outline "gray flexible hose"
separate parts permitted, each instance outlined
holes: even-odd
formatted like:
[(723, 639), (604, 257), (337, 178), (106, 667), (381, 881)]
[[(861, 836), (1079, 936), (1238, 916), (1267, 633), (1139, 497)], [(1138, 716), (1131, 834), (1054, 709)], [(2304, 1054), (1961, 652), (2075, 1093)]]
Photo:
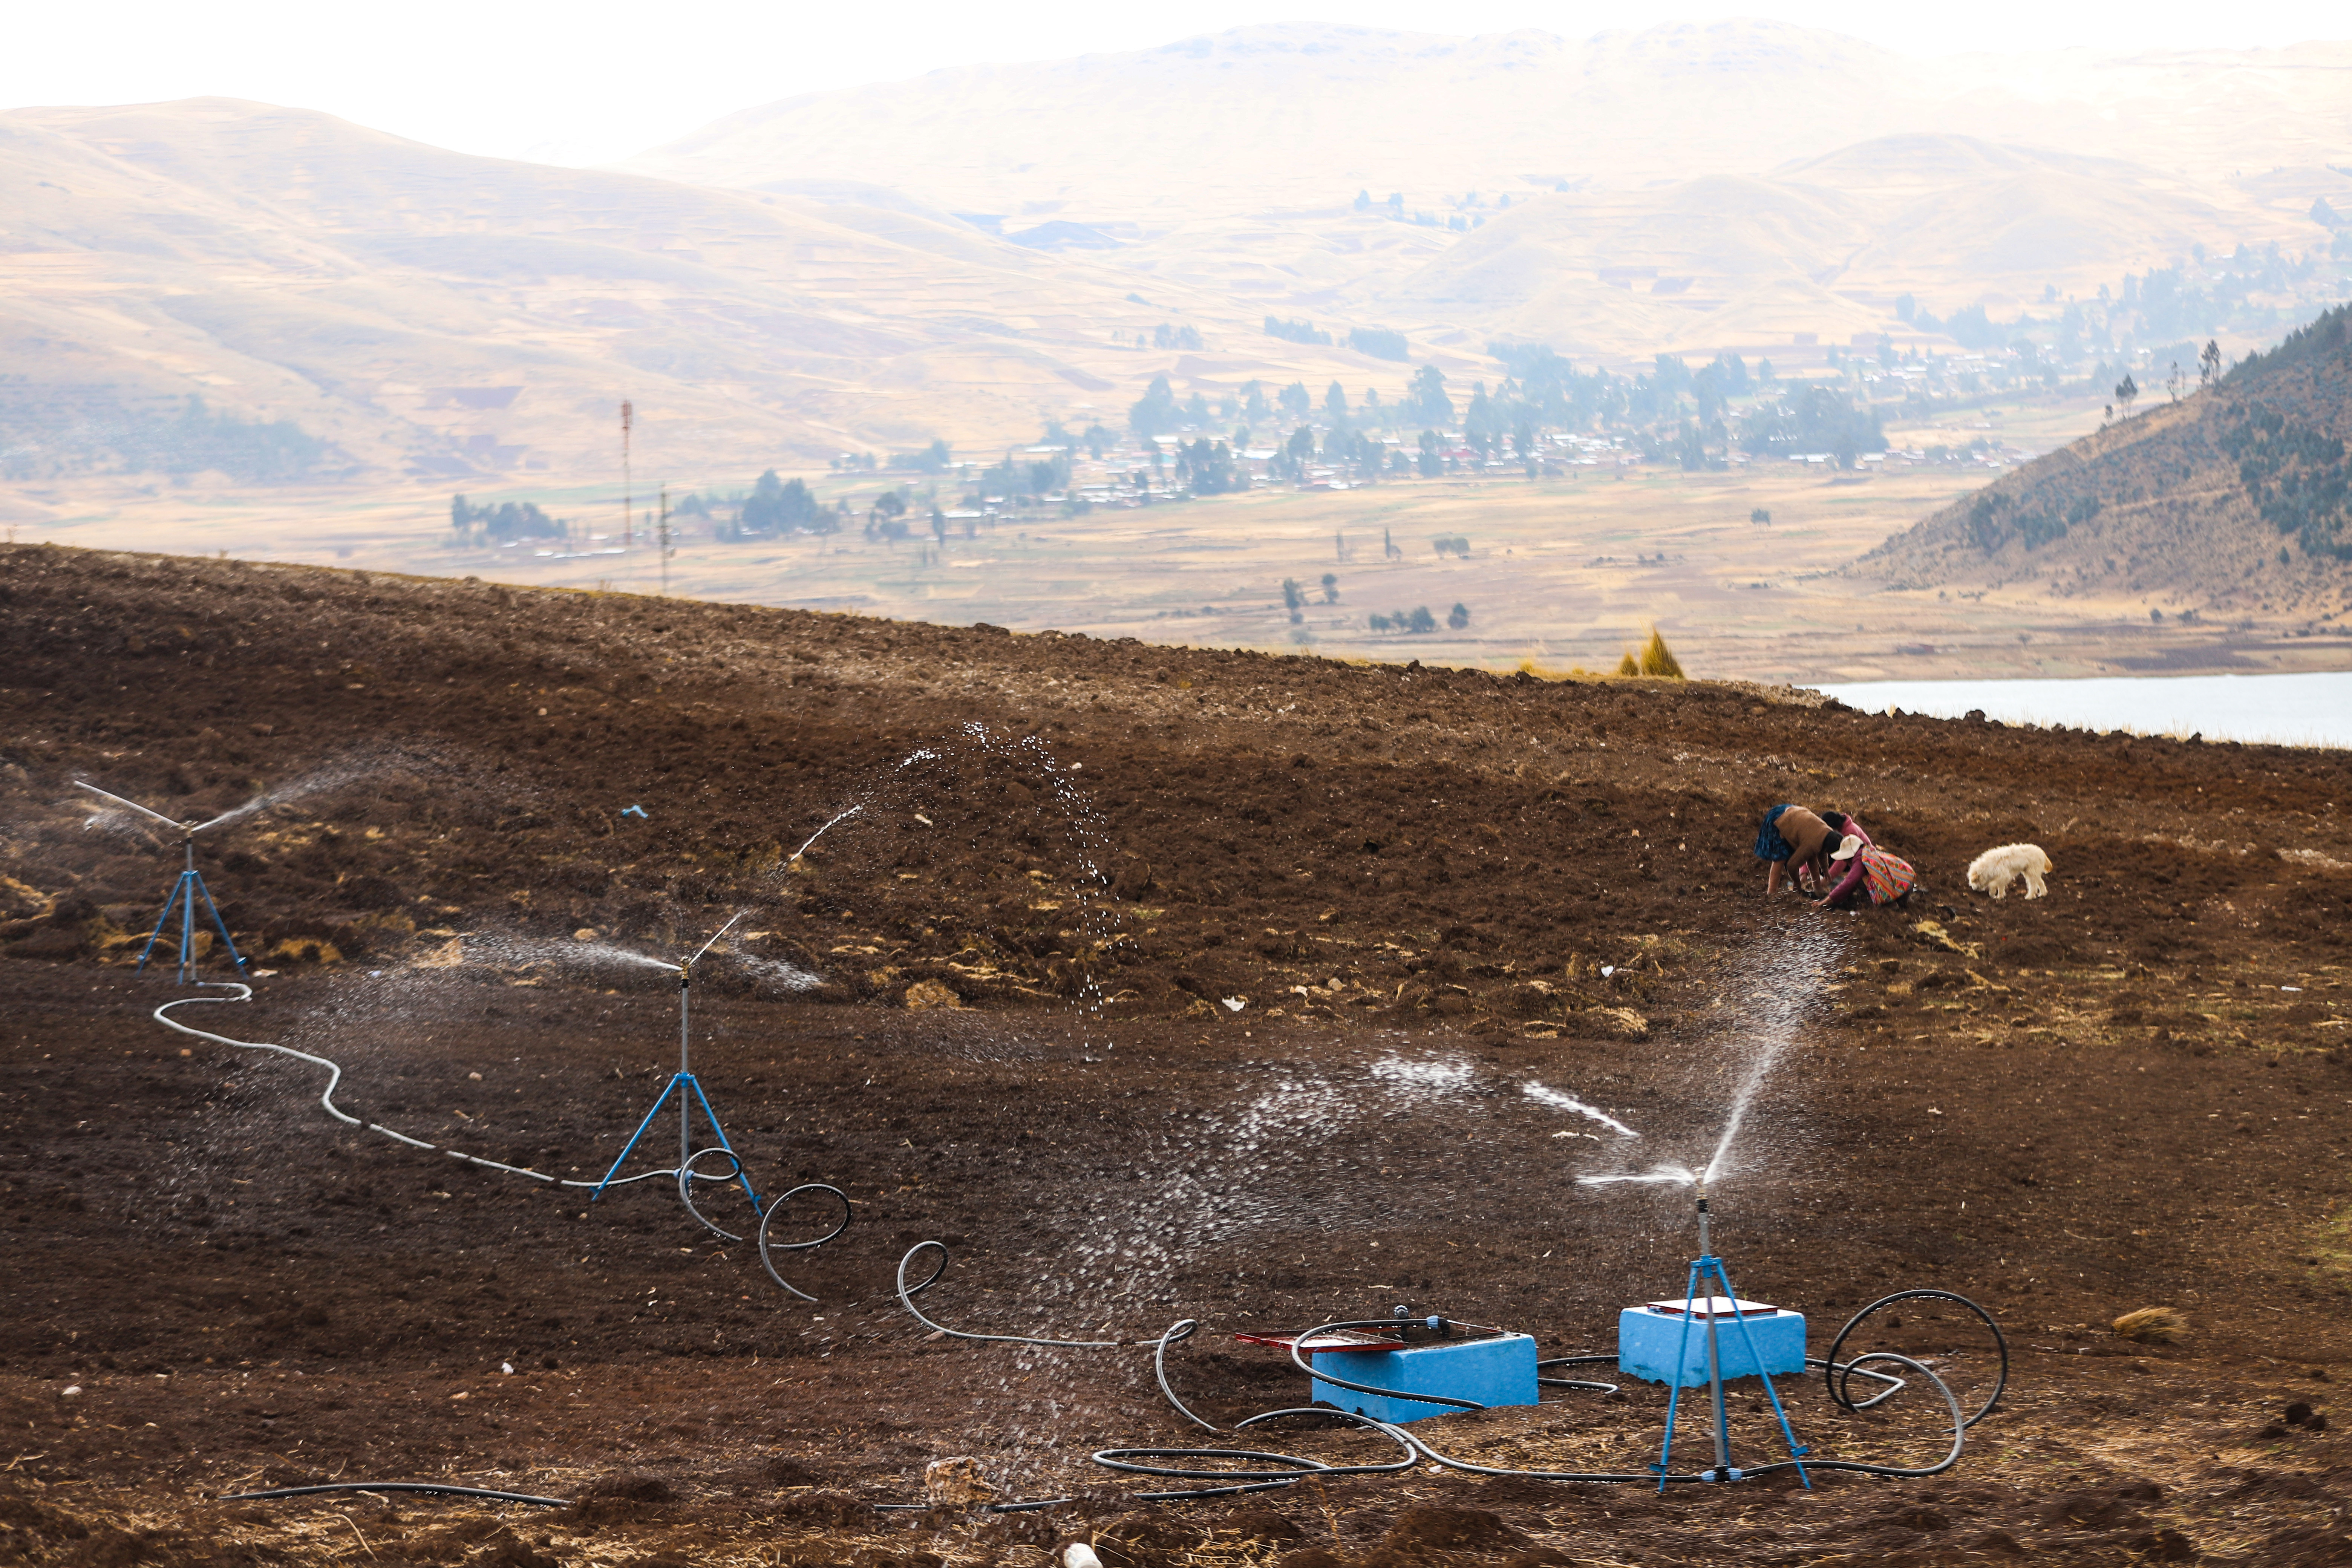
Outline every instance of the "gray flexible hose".
[[(550, 1174), (446, 1148), (348, 1113), (335, 1104), (333, 1096), (344, 1070), (331, 1059), (278, 1044), (240, 1040), (185, 1025), (168, 1016), (173, 1008), (191, 1005), (214, 1005), (251, 1000), (252, 986), (240, 983), (196, 982), (198, 985), (236, 993), (232, 996), (199, 996), (178, 998), (159, 1005), (152, 1015), (157, 1022), (176, 1032), (240, 1049), (273, 1052), (321, 1068), (330, 1075), (319, 1102), (331, 1117), (346, 1125), (374, 1132), (412, 1148), (443, 1154), (478, 1166), (561, 1186), (594, 1187), (595, 1182), (565, 1180)], [(652, 1171), (614, 1182), (613, 1185), (677, 1174), (677, 1170)]]
[[(424, 1152), (437, 1152), (476, 1166), (573, 1190), (622, 1186), (666, 1177), (677, 1181), (681, 1200), (693, 1216), (718, 1236), (731, 1241), (742, 1239), (712, 1222), (695, 1206), (689, 1193), (694, 1180), (726, 1182), (741, 1172), (741, 1160), (730, 1150), (709, 1146), (691, 1153), (683, 1167), (651, 1170), (603, 1182), (563, 1178), (438, 1145), (350, 1113), (336, 1105), (333, 1097), (344, 1073), (341, 1066), (330, 1058), (275, 1043), (241, 1040), (186, 1025), (169, 1016), (172, 1009), (187, 1005), (215, 1005), (251, 1000), (252, 986), (241, 983), (195, 982), (200, 986), (236, 993), (232, 995), (202, 995), (173, 999), (158, 1006), (151, 1015), (162, 1025), (179, 1033), (239, 1049), (277, 1053), (325, 1069), (329, 1077), (320, 1097), (320, 1106), (336, 1121)], [(697, 1163), (714, 1154), (731, 1163), (729, 1171), (716, 1175), (697, 1171)], [(772, 1244), (792, 1251), (820, 1245), (840, 1233), (840, 1226), (814, 1243)], [(767, 1247), (764, 1222), (761, 1228), (763, 1264)]]
[(289, 1499), (318, 1495), (351, 1493), (400, 1493), (458, 1497), (557, 1508), (572, 1506), (572, 1500), (516, 1492), (431, 1482), (349, 1482), (264, 1489), (221, 1495), (218, 1500), (259, 1500)]
[(1187, 1318), (1171, 1324), (1160, 1336), (1154, 1348), (1154, 1373), (1160, 1391), (1170, 1405), (1188, 1420), (1206, 1430), (1213, 1433), (1221, 1430), (1191, 1410), (1175, 1394), (1168, 1381), (1166, 1368), (1166, 1352), (1171, 1345), (1191, 1338), (1199, 1327), (1197, 1321)]
[[(902, 1257), (897, 1271), (897, 1294), (902, 1307), (921, 1324), (940, 1334), (970, 1342), (1022, 1343), (1059, 1348), (1118, 1348), (1151, 1342), (1148, 1341), (1108, 1340), (1086, 1342), (1035, 1336), (980, 1333), (951, 1329), (927, 1317), (914, 1304), (911, 1296), (937, 1281), (949, 1263), (950, 1254), (946, 1245), (934, 1239), (918, 1243)], [(914, 1257), (927, 1248), (934, 1248), (941, 1255), (940, 1263), (923, 1282), (910, 1289), (907, 1283), (907, 1271)]]
[[(813, 1183), (799, 1185), (771, 1200), (757, 1233), (757, 1245), (761, 1263), (772, 1280), (788, 1294), (799, 1300), (814, 1303), (819, 1300), (798, 1289), (783, 1279), (772, 1258), (772, 1249), (791, 1252), (810, 1250), (822, 1246), (839, 1236), (850, 1223), (852, 1212), (849, 1200), (841, 1190), (827, 1184)], [(794, 1197), (812, 1191), (829, 1194), (841, 1204), (841, 1215), (830, 1229), (814, 1239), (799, 1242), (772, 1242), (768, 1232), (778, 1215), (785, 1210)]]

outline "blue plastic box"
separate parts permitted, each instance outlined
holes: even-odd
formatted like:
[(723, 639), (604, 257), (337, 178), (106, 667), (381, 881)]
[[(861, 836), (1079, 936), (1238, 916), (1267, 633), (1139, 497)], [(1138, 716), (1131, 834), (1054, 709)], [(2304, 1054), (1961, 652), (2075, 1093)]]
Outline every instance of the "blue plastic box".
[[(1707, 1382), (1706, 1319), (1664, 1309), (1682, 1304), (1654, 1303), (1622, 1310), (1620, 1320), (1619, 1367), (1622, 1373), (1649, 1382), (1682, 1387), (1704, 1386)], [(1715, 1318), (1719, 1366), (1726, 1380), (1759, 1374), (1802, 1374), (1805, 1363), (1805, 1320), (1800, 1312), (1742, 1302), (1742, 1318), (1736, 1321), (1727, 1310)], [(1682, 1358), (1676, 1366), (1677, 1345)]]
[[(1412, 1393), (1433, 1394), (1475, 1401), (1487, 1407), (1538, 1404), (1537, 1342), (1528, 1334), (1511, 1333), (1495, 1337), (1373, 1352), (1316, 1352), (1314, 1362), (1351, 1381)], [(1455, 1407), (1347, 1390), (1317, 1376), (1311, 1382), (1311, 1400), (1387, 1422), (1401, 1424), (1450, 1413)]]

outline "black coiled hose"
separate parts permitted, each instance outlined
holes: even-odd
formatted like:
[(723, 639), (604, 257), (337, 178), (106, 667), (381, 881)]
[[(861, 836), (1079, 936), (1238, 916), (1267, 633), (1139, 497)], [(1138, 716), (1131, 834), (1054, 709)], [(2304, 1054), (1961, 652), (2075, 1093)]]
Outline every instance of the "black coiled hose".
[[(1864, 1363), (1882, 1358), (1872, 1354), (1841, 1365), (1836, 1359), (1850, 1335), (1869, 1317), (1895, 1304), (1912, 1300), (1946, 1301), (1963, 1307), (1979, 1319), (1991, 1334), (1999, 1357), (1999, 1373), (1992, 1389), (1974, 1414), (1968, 1416), (1962, 1425), (1971, 1427), (1992, 1412), (2003, 1396), (2011, 1368), (2008, 1342), (1997, 1321), (1980, 1304), (1957, 1293), (1936, 1289), (1912, 1289), (1893, 1293), (1870, 1303), (1848, 1320), (1832, 1343), (1828, 1355), (1818, 1363), (1823, 1368), (1826, 1391), (1833, 1402), (1849, 1412), (1871, 1409), (1901, 1390), (1900, 1380), (1887, 1380), (1862, 1369)], [(1891, 1384), (1874, 1395), (1859, 1401), (1852, 1397), (1850, 1381), (1857, 1374)]]
[[(1864, 1306), (1843, 1325), (1826, 1358), (1808, 1358), (1808, 1365), (1822, 1367), (1832, 1401), (1849, 1413), (1874, 1408), (1908, 1385), (1909, 1379), (1878, 1368), (1903, 1368), (1939, 1394), (1951, 1421), (1952, 1445), (1939, 1459), (1920, 1468), (1829, 1459), (1784, 1459), (1738, 1469), (1742, 1478), (1786, 1470), (1837, 1470), (1891, 1478), (1918, 1478), (1942, 1474), (1958, 1463), (1969, 1428), (1992, 1412), (2004, 1394), (2010, 1368), (2008, 1345), (1996, 1322), (1981, 1306), (1951, 1291), (1916, 1289), (1895, 1293)], [(1388, 1463), (1338, 1467), (1303, 1455), (1239, 1448), (1142, 1447), (1100, 1449), (1094, 1461), (1118, 1472), (1216, 1483), (1205, 1487), (1134, 1494), (1139, 1501), (1170, 1501), (1286, 1489), (1314, 1475), (1401, 1473), (1421, 1460), (1472, 1474), (1579, 1483), (1696, 1484), (1729, 1479), (1711, 1470), (1689, 1473), (1553, 1471), (1480, 1465), (1445, 1454), (1402, 1426), (1337, 1408), (1312, 1405), (1264, 1412), (1235, 1424), (1234, 1432), (1276, 1418), (1313, 1415), (1341, 1420), (1383, 1434), (1405, 1450), (1402, 1459)], [(1950, 1388), (1930, 1367), (1895, 1352), (1872, 1352), (1841, 1363), (1835, 1357), (1864, 1321), (1886, 1307), (1909, 1300), (1942, 1300), (1965, 1307), (1985, 1323), (1994, 1337), (2001, 1368), (1994, 1386), (1974, 1415), (1965, 1415)], [(1167, 1402), (1188, 1421), (1210, 1432), (1219, 1429), (1181, 1403), (1167, 1381), (1166, 1351), (1199, 1331), (1197, 1320), (1181, 1319), (1155, 1339), (1074, 1340), (1045, 1336), (981, 1333), (950, 1328), (917, 1309), (912, 1297), (939, 1280), (950, 1258), (945, 1244), (927, 1240), (909, 1249), (898, 1267), (898, 1295), (907, 1311), (933, 1332), (966, 1341), (1078, 1349), (1111, 1349), (1151, 1344), (1155, 1379)], [(1327, 1322), (1290, 1339), (1290, 1359), (1311, 1378), (1368, 1394), (1466, 1410), (1487, 1408), (1475, 1400), (1388, 1389), (1336, 1376), (1309, 1365), (1300, 1346), (1338, 1331), (1394, 1329), (1395, 1318)], [(1617, 1385), (1600, 1382), (1538, 1375), (1538, 1385), (1612, 1393)], [(1615, 1356), (1588, 1354), (1549, 1358), (1537, 1363), (1541, 1369), (1611, 1363)], [(908, 1284), (909, 1267), (924, 1250), (936, 1250), (939, 1261), (920, 1283)], [(1854, 1398), (1851, 1384), (1856, 1376), (1885, 1385), (1867, 1398)], [(992, 1505), (999, 1511), (1054, 1506), (1055, 1499), (1029, 1503)]]
[[(1416, 1462), (1417, 1444), (1399, 1426), (1355, 1413), (1310, 1405), (1263, 1412), (1236, 1424), (1235, 1430), (1282, 1417), (1307, 1415), (1341, 1419), (1383, 1434), (1404, 1448), (1402, 1459), (1381, 1464), (1333, 1465), (1304, 1456), (1232, 1448), (1136, 1447), (1100, 1450), (1090, 1456), (1096, 1463), (1121, 1472), (1178, 1479), (1211, 1480), (1222, 1483), (1204, 1488), (1134, 1494), (1139, 1501), (1170, 1501), (1285, 1489), (1312, 1476), (1397, 1473), (1411, 1469)], [(1280, 1467), (1276, 1472), (1188, 1468), (1152, 1461), (1213, 1459), (1227, 1463)]]
[[(1290, 1473), (1243, 1472), (1243, 1479), (1231, 1484), (1188, 1491), (1138, 1494), (1138, 1500), (1171, 1500), (1286, 1488), (1313, 1475), (1406, 1471), (1420, 1458), (1469, 1474), (1575, 1483), (1690, 1484), (1731, 1479), (1710, 1471), (1690, 1473), (1554, 1471), (1480, 1465), (1445, 1454), (1406, 1427), (1349, 1412), (1322, 1407), (1270, 1411), (1238, 1423), (1236, 1429), (1282, 1415), (1316, 1415), (1343, 1418), (1381, 1432), (1407, 1449), (1405, 1459), (1392, 1464), (1334, 1468), (1305, 1456), (1229, 1448), (1126, 1448), (1099, 1450), (1091, 1458), (1111, 1469), (1181, 1479), (1223, 1479), (1234, 1473), (1228, 1468), (1183, 1468), (1143, 1464), (1146, 1459), (1213, 1459), (1227, 1464), (1278, 1465)], [(1951, 1391), (1928, 1367), (1894, 1352), (1874, 1352), (1862, 1360), (1893, 1363), (1908, 1368), (1943, 1396), (1952, 1425), (1952, 1446), (1937, 1462), (1923, 1467), (1903, 1467), (1840, 1460), (1789, 1459), (1740, 1468), (1738, 1476), (1752, 1477), (1784, 1470), (1832, 1469), (1892, 1478), (1922, 1478), (1944, 1473), (1957, 1464), (1964, 1448), (1968, 1425)]]

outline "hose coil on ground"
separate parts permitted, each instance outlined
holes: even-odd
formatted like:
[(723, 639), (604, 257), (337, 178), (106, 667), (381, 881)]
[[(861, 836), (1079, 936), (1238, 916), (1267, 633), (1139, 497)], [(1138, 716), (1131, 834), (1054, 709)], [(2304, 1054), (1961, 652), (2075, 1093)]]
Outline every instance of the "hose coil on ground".
[[(1212, 1459), (1234, 1464), (1275, 1465), (1293, 1473), (1244, 1472), (1233, 1483), (1199, 1490), (1137, 1494), (1138, 1500), (1171, 1500), (1286, 1488), (1313, 1475), (1393, 1472), (1409, 1469), (1420, 1459), (1469, 1474), (1574, 1483), (1696, 1484), (1725, 1479), (1710, 1471), (1690, 1473), (1558, 1471), (1479, 1465), (1442, 1452), (1409, 1428), (1346, 1411), (1318, 1406), (1269, 1411), (1238, 1423), (1234, 1430), (1278, 1416), (1313, 1415), (1346, 1419), (1383, 1434), (1408, 1450), (1403, 1461), (1386, 1465), (1331, 1466), (1305, 1456), (1233, 1448), (1152, 1448), (1104, 1449), (1092, 1456), (1096, 1462), (1114, 1470), (1188, 1479), (1225, 1479), (1234, 1471), (1145, 1465), (1145, 1459)], [(1832, 1469), (1893, 1478), (1918, 1478), (1942, 1474), (1958, 1463), (1966, 1444), (1967, 1426), (1956, 1396), (1932, 1370), (1896, 1352), (1880, 1352), (1861, 1359), (1888, 1362), (1907, 1368), (1942, 1396), (1952, 1424), (1952, 1445), (1940, 1459), (1925, 1467), (1903, 1467), (1849, 1460), (1790, 1459), (1744, 1468), (1738, 1474), (1753, 1477), (1788, 1469)]]
[[(1808, 1358), (1807, 1365), (1822, 1367), (1833, 1403), (1849, 1413), (1875, 1408), (1917, 1378), (1939, 1395), (1951, 1419), (1952, 1443), (1941, 1458), (1925, 1467), (1882, 1465), (1853, 1460), (1790, 1459), (1744, 1468), (1737, 1473), (1748, 1477), (1788, 1469), (1832, 1469), (1896, 1479), (1939, 1475), (1958, 1463), (1969, 1427), (1993, 1410), (2005, 1390), (2009, 1368), (2007, 1342), (1989, 1311), (1956, 1292), (1919, 1289), (1895, 1293), (1861, 1310), (1843, 1326), (1828, 1358)], [(1207, 1488), (1134, 1494), (1138, 1501), (1175, 1500), (1286, 1489), (1313, 1475), (1400, 1472), (1423, 1460), (1466, 1473), (1577, 1483), (1700, 1483), (1724, 1479), (1712, 1470), (1689, 1473), (1558, 1471), (1486, 1466), (1447, 1455), (1403, 1426), (1327, 1405), (1265, 1411), (1235, 1424), (1234, 1432), (1278, 1417), (1314, 1415), (1344, 1420), (1383, 1434), (1407, 1449), (1405, 1459), (1383, 1465), (1336, 1466), (1302, 1455), (1239, 1448), (1149, 1447), (1107, 1448), (1091, 1456), (1105, 1468), (1128, 1473), (1217, 1483)], [(1945, 1300), (1967, 1308), (1990, 1328), (2000, 1354), (2000, 1376), (1979, 1409), (1966, 1415), (1949, 1386), (1928, 1366), (1895, 1352), (1870, 1352), (1843, 1363), (1834, 1359), (1849, 1339), (1874, 1313), (1895, 1302), (1916, 1299)], [(1036, 1335), (990, 1334), (950, 1328), (917, 1309), (912, 1298), (942, 1277), (951, 1256), (943, 1242), (919, 1242), (901, 1258), (897, 1274), (898, 1299), (911, 1317), (936, 1334), (972, 1342), (1091, 1350), (1152, 1346), (1154, 1378), (1163, 1397), (1184, 1419), (1209, 1432), (1221, 1430), (1181, 1402), (1168, 1381), (1167, 1350), (1199, 1332), (1194, 1319), (1180, 1319), (1154, 1340), (1075, 1340)], [(1292, 1337), (1287, 1350), (1294, 1365), (1316, 1381), (1367, 1394), (1472, 1412), (1488, 1408), (1475, 1400), (1392, 1389), (1343, 1378), (1309, 1364), (1302, 1347), (1322, 1335), (1342, 1331), (1392, 1329), (1393, 1318), (1329, 1321)], [(1602, 1381), (1538, 1376), (1538, 1385), (1611, 1393), (1618, 1386)], [(1589, 1354), (1547, 1358), (1538, 1369), (1613, 1363), (1616, 1356)], [(926, 1278), (910, 1286), (907, 1278), (917, 1256), (934, 1249), (939, 1259)], [(1850, 1386), (1856, 1377), (1884, 1385), (1866, 1398), (1853, 1398)], [(1213, 1468), (1151, 1462), (1170, 1460), (1217, 1460)], [(1052, 1507), (1049, 1500), (1001, 1508)], [(1905, 1369), (1908, 1377), (1882, 1370), (1882, 1366)]]
[[(771, 1279), (788, 1294), (804, 1301), (814, 1302), (819, 1300), (802, 1291), (784, 1279), (775, 1266), (772, 1251), (802, 1252), (819, 1247), (841, 1235), (848, 1226), (852, 1215), (850, 1201), (842, 1190), (827, 1184), (811, 1183), (796, 1186), (770, 1201), (756, 1236), (760, 1261)], [(802, 1194), (827, 1194), (840, 1205), (839, 1218), (819, 1237), (801, 1242), (777, 1242), (769, 1234), (778, 1216)]]
[[(2011, 1368), (2008, 1342), (1996, 1320), (1979, 1303), (1956, 1292), (1922, 1287), (1895, 1292), (1867, 1304), (1850, 1318), (1833, 1340), (1826, 1357), (1817, 1363), (1823, 1367), (1825, 1386), (1831, 1399), (1848, 1413), (1871, 1409), (1899, 1391), (1902, 1383), (1861, 1370), (1864, 1362), (1885, 1359), (1883, 1353), (1865, 1355), (1841, 1365), (1836, 1359), (1849, 1339), (1871, 1316), (1896, 1303), (1916, 1300), (1946, 1301), (1963, 1307), (1981, 1321), (1991, 1335), (1999, 1358), (1999, 1371), (1993, 1387), (1974, 1414), (1968, 1415), (1963, 1425), (1971, 1427), (1996, 1409), (2004, 1394)], [(1849, 1384), (1856, 1373), (1891, 1384), (1868, 1398), (1855, 1400)]]
[[(1028, 1335), (982, 1333), (953, 1329), (934, 1321), (915, 1306), (912, 1298), (936, 1282), (949, 1265), (950, 1254), (945, 1244), (935, 1239), (917, 1243), (900, 1258), (896, 1276), (898, 1300), (905, 1310), (920, 1323), (940, 1335), (971, 1342), (1028, 1344), (1046, 1347), (1081, 1349), (1112, 1349), (1153, 1342), (1140, 1340), (1108, 1340), (1082, 1341)], [(908, 1269), (917, 1256), (928, 1249), (936, 1249), (940, 1259), (924, 1280), (910, 1288), (907, 1283)]]

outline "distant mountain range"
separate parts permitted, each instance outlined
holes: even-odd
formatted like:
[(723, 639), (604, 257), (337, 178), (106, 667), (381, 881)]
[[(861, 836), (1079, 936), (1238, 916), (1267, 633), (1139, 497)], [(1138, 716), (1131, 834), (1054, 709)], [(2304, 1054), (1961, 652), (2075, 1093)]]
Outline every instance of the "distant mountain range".
[(796, 189), (817, 174), (887, 187), (1015, 234), (1073, 225), (1117, 243), (1111, 264), (1230, 297), (1398, 328), (1431, 343), (1473, 345), (1501, 334), (1598, 357), (1759, 348), (1906, 330), (1895, 310), (1906, 294), (1935, 318), (1979, 304), (2010, 318), (2197, 256), (2269, 247), (2322, 258), (2311, 297), (2340, 298), (2352, 251), (2314, 211), (2327, 197), (2352, 211), (2352, 42), (2248, 52), (1982, 54), (1921, 61), (1836, 34), (1757, 20), (1566, 38), (1532, 31), (1465, 38), (1305, 23), (1248, 27), (1133, 53), (939, 71), (910, 80), (801, 97), (733, 114), (625, 166), (665, 178), (750, 189)]
[[(798, 97), (727, 115), (689, 136), (627, 162), (635, 172), (697, 184), (757, 188), (791, 178), (855, 179), (906, 191), (947, 210), (1160, 225), (1327, 208), (1361, 190), (1428, 209), (1474, 190), (1486, 197), (1575, 188), (1628, 191), (1717, 174), (1755, 174), (1885, 136), (1949, 133), (2142, 163), (2196, 187), (2287, 166), (2352, 163), (2352, 40), (2279, 50), (2112, 54), (2016, 50), (1921, 60), (1829, 31), (1745, 19), (1604, 33), (1580, 41), (1532, 30), (1464, 38), (1306, 22), (1249, 26), (1129, 53), (945, 69), (906, 80)], [(1929, 183), (1950, 183), (1948, 169), (1922, 171)]]
[(640, 451), (654, 470), (728, 476), (944, 439), (972, 451), (1033, 437), (1049, 418), (1116, 424), (1155, 375), (1215, 402), (1250, 380), (1399, 395), (1414, 364), (1434, 363), (1458, 386), (1502, 376), (1490, 343), (1546, 343), (1589, 364), (1730, 351), (1798, 369), (1853, 344), (1979, 350), (2027, 337), (2069, 364), (2216, 336), (2238, 352), (2352, 290), (2352, 43), (2249, 53), (1987, 55), (1923, 62), (1826, 32), (1749, 21), (1565, 39), (1530, 32), (1465, 39), (1304, 24), (1249, 28), (1132, 54), (961, 69), (745, 110), (614, 171), (579, 171), (458, 155), (307, 111), (226, 100), (0, 114), (0, 476), (27, 483), (102, 470), (568, 479), (613, 468), (617, 402), (638, 405)]
[(2155, 613), (2212, 619), (2258, 614), (2264, 622), (2337, 618), (2352, 574), (2352, 306), (2329, 311), (2270, 353), (2248, 358), (2200, 387), (2199, 365), (2184, 366), (2179, 388), (2156, 384), (2137, 391), (2147, 408), (2010, 473), (1884, 543), (1853, 569), (1903, 588), (1988, 591), (2020, 586), (2057, 598), (2143, 598)]

